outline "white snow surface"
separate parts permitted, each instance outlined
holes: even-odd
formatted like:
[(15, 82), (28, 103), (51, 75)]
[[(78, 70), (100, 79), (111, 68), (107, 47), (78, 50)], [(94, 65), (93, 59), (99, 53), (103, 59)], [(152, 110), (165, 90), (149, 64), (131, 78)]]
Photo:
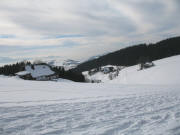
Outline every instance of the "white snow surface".
[[(119, 76), (112, 80), (111, 81), (108, 77), (109, 74), (105, 74), (101, 72), (99, 72), (91, 76), (86, 76), (90, 79), (95, 80), (101, 80), (102, 82), (109, 83), (128, 84), (180, 84), (180, 70), (179, 72), (180, 64), (180, 55), (172, 57), (170, 57), (165, 59), (157, 60), (159, 61), (154, 61), (155, 66), (147, 69), (141, 70), (139, 70), (139, 65), (131, 66), (132, 67), (127, 67), (119, 71)], [(83, 74), (87, 75), (87, 71), (83, 73)], [(108, 66), (110, 66), (109, 64)]]
[[(145, 72), (144, 77), (148, 70), (153, 70), (154, 74), (164, 71), (164, 77), (154, 78), (155, 79), (163, 79), (163, 81), (159, 81), (157, 82), (152, 79), (150, 83), (148, 84), (138, 81), (136, 81), (142, 77), (137, 77), (137, 80), (132, 81), (134, 84), (127, 80), (125, 84), (118, 84), (118, 82), (112, 83), (101, 83), (97, 84), (85, 83), (79, 83), (64, 81), (55, 82), (49, 81), (45, 82), (41, 81), (27, 81), (19, 79), (15, 77), (8, 77), (0, 76), (0, 134), (5, 135), (180, 135), (180, 87), (179, 80), (174, 80), (180, 78), (176, 77), (180, 71), (175, 67), (179, 65), (178, 60), (180, 57), (176, 56), (168, 59), (157, 61), (156, 67), (142, 71)], [(167, 77), (165, 72), (171, 72), (172, 68), (178, 71), (172, 71), (175, 78), (171, 78), (171, 74)], [(152, 71), (149, 75), (153, 75)], [(138, 82), (136, 85), (134, 81)], [(172, 83), (174, 81), (177, 83)]]
[(46, 76), (54, 74), (54, 71), (51, 70), (49, 66), (45, 65), (34, 65), (34, 69), (33, 70), (31, 66), (27, 66), (25, 67), (25, 71), (29, 72), (29, 74), (30, 72), (33, 78), (34, 78), (42, 76)]
[(31, 74), (29, 73), (31, 72), (26, 71), (22, 71), (17, 73), (15, 74), (20, 76), (23, 75)]
[(175, 57), (170, 57), (165, 59), (159, 60), (154, 62), (155, 66), (150, 68), (139, 71), (138, 72), (139, 66), (139, 65), (134, 66), (126, 68), (122, 70), (117, 78), (112, 81), (113, 83), (132, 84), (180, 84), (180, 70), (179, 72), (180, 64), (180, 56), (173, 56)]

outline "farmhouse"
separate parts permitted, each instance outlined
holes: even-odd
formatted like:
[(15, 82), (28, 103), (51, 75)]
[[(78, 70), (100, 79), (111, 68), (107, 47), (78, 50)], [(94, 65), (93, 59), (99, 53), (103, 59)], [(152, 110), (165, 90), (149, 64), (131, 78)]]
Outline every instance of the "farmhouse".
[(50, 66), (46, 64), (37, 64), (33, 65), (26, 65), (25, 67), (25, 71), (19, 72), (15, 74), (18, 75), (20, 78), (28, 80), (32, 80), (45, 81), (56, 79), (58, 78), (58, 74), (57, 76), (56, 73), (53, 71), (52, 71)]

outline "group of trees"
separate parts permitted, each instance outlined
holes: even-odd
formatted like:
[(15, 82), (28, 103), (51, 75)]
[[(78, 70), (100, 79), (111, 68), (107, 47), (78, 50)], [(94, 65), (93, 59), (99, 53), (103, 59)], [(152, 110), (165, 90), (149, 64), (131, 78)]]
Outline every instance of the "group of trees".
[[(33, 64), (30, 62), (22, 61), (24, 62), (18, 62), (15, 64), (5, 65), (1, 67), (0, 68), (0, 75), (13, 76), (15, 76), (15, 74), (21, 71), (24, 71), (25, 70), (25, 66), (28, 65), (32, 66), (32, 67), (37, 64), (39, 64), (41, 63), (33, 63)], [(75, 73), (69, 70), (70, 71), (65, 71), (63, 67), (51, 67), (50, 65), (50, 67), (55, 73), (59, 78), (67, 79), (77, 82), (85, 82), (85, 80), (84, 76), (80, 73)], [(47, 63), (42, 63), (42, 64), (46, 64)]]
[(150, 59), (149, 61), (149, 57), (140, 57), (138, 61), (140, 68), (140, 70), (152, 67), (154, 66), (154, 64)]
[(81, 74), (83, 73), (76, 73), (70, 70), (66, 71), (65, 72), (64, 67), (52, 67), (52, 69), (59, 77), (60, 78), (71, 80), (77, 82), (85, 82), (85, 77)]
[(89, 61), (83, 63), (77, 66), (73, 71), (80, 73), (81, 72), (86, 71), (103, 66), (109, 65), (126, 66), (130, 66), (134, 65), (139, 64), (139, 60), (142, 58), (146, 58), (148, 61), (152, 61), (180, 54), (180, 37), (174, 37), (176, 38), (172, 38), (164, 40), (154, 44), (141, 44), (133, 46), (128, 47), (108, 54), (100, 57), (96, 59)]
[(16, 73), (22, 71), (26, 70), (25, 69), (25, 65), (28, 63), (24, 62), (16, 62), (18, 63), (14, 64), (5, 65), (1, 67), (0, 68), (0, 75), (14, 76), (15, 74)]

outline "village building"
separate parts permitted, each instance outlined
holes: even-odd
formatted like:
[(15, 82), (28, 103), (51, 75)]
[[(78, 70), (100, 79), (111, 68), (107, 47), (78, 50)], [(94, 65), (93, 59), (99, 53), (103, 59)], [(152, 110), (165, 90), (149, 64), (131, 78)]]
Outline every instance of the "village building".
[(58, 75), (53, 71), (52, 71), (50, 66), (46, 64), (37, 64), (33, 65), (26, 65), (25, 67), (25, 71), (23, 71), (16, 73), (16, 75), (23, 79), (27, 80), (31, 80), (46, 81), (56, 79), (58, 78)]

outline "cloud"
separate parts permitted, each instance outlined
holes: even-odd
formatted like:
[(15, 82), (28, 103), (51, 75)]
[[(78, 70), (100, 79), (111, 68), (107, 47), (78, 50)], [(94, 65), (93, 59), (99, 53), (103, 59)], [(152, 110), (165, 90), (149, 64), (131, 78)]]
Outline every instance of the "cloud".
[(2, 34), (4, 35), (0, 35), (0, 38), (15, 38), (15, 36), (14, 35), (10, 35)]
[(128, 45), (145, 42), (155, 42), (162, 39), (167, 38), (170, 36), (175, 36), (180, 34), (180, 14), (179, 16), (180, 8), (179, 0), (164, 1), (164, 0), (119, 0), (75, 0), (50, 0), (1, 0), (0, 3), (0, 33), (0, 48), (1, 56), (4, 55), (15, 57), (31, 57), (56, 55), (71, 58), (84, 59), (84, 57), (94, 56), (94, 55), (116, 50), (124, 47)]
[(0, 57), (0, 65), (3, 63), (8, 63), (17, 61), (17, 59), (15, 59), (8, 57)]

